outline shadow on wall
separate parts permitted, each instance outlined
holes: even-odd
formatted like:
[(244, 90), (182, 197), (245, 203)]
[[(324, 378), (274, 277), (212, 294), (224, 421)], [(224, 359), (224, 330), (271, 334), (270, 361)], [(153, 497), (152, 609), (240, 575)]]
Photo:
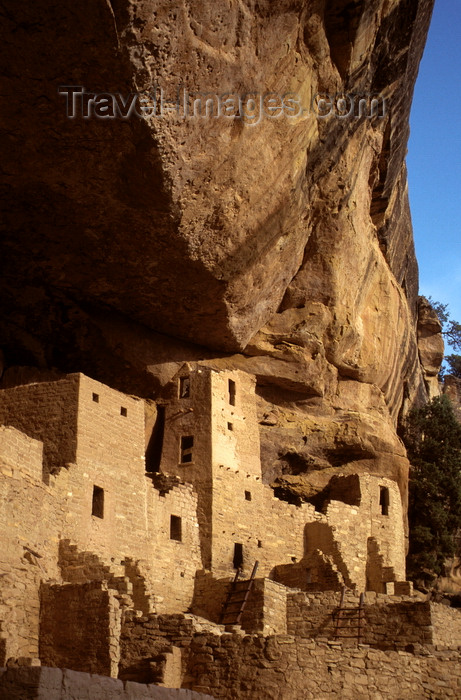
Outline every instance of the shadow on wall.
[(98, 556), (90, 552), (79, 551), (77, 546), (73, 544), (68, 540), (61, 540), (59, 546), (59, 556), (58, 563), (63, 580), (68, 583), (85, 583), (93, 581), (105, 581), (109, 587), (122, 593), (128, 593), (132, 598), (134, 608), (146, 614), (151, 611), (150, 599), (145, 584), (145, 579), (140, 570), (139, 563), (130, 558), (126, 558), (119, 563), (124, 569), (122, 575), (117, 576), (112, 570), (110, 566), (104, 565)]
[(271, 573), (271, 578), (276, 581), (292, 588), (298, 588), (305, 591), (313, 591), (340, 590), (344, 584), (349, 588), (354, 588), (346, 566), (342, 558), (337, 544), (334, 538), (331, 526), (325, 523), (314, 522), (306, 524), (304, 531), (304, 557), (297, 563), (275, 566)]
[(380, 551), (378, 541), (373, 537), (369, 537), (367, 541), (366, 585), (366, 590), (378, 593), (386, 593), (385, 583), (395, 580), (394, 572), (392, 567), (385, 567), (383, 564), (384, 559)]
[(197, 571), (195, 577), (193, 602), (191, 608), (192, 613), (214, 622), (219, 622), (220, 615), (232, 580), (231, 576), (225, 577), (221, 579), (215, 579), (212, 573), (207, 571)]
[(145, 614), (151, 613), (150, 599), (146, 589), (145, 580), (140, 571), (138, 563), (128, 557), (123, 562), (125, 569), (125, 574), (129, 579), (132, 585), (132, 596), (134, 609), (141, 611)]
[(76, 545), (73, 544), (67, 539), (59, 541), (59, 552), (58, 565), (61, 571), (63, 581), (70, 583), (85, 583), (91, 581), (110, 581), (114, 576), (109, 566), (104, 565), (97, 555), (90, 552), (81, 552)]
[(145, 456), (146, 472), (151, 473), (156, 473), (160, 472), (160, 466), (163, 448), (165, 425), (165, 405), (158, 404), (156, 408), (157, 412), (155, 420), (150, 437), (147, 444)]

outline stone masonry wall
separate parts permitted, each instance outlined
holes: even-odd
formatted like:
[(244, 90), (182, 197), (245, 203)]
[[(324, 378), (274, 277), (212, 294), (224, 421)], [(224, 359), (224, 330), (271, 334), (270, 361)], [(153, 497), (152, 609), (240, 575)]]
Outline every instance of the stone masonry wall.
[[(430, 645), (447, 648), (461, 648), (461, 614), (458, 610), (425, 601), (418, 601), (408, 596), (386, 596), (369, 592), (365, 594), (364, 619), (362, 641), (371, 646), (383, 649), (398, 649), (402, 650), (419, 645)], [(300, 591), (287, 594), (287, 627), (288, 633), (300, 638), (334, 639), (336, 626), (336, 616), (340, 600), (340, 593), (305, 593)], [(348, 592), (345, 599), (345, 607), (349, 609), (357, 608), (359, 603), (358, 597)], [(346, 634), (356, 635), (356, 628), (350, 629), (355, 624), (355, 620), (344, 622), (339, 636)], [(343, 642), (354, 645), (356, 636)]]
[(115, 390), (82, 374), (79, 374), (78, 419), (77, 429), (78, 441), (77, 461), (88, 459), (104, 463), (108, 462), (108, 455), (112, 460), (114, 451), (120, 460), (127, 461), (144, 461), (145, 446), (144, 413), (144, 401)]
[[(259, 575), (272, 578), (276, 566), (294, 567), (283, 571), (282, 581), (292, 581), (303, 589), (315, 586), (326, 588), (346, 584), (364, 591), (367, 587), (384, 593), (386, 582), (404, 578), (404, 545), (402, 504), (397, 485), (389, 479), (363, 476), (358, 481), (358, 502), (353, 504), (339, 499), (330, 501), (326, 514), (317, 513), (309, 503), (298, 507), (275, 498), (272, 489), (262, 483), (259, 449), (259, 438), (253, 378), (238, 371), (215, 371), (205, 367), (191, 368), (184, 366), (169, 388), (161, 469), (193, 484), (197, 490), (203, 567), (211, 569), (216, 578), (228, 577), (234, 571), (236, 546), (243, 548), (243, 572), (248, 577), (255, 561), (259, 561)], [(193, 437), (190, 461), (180, 463), (181, 439), (185, 436)], [(381, 489), (387, 492), (386, 508), (381, 505)], [(338, 476), (336, 492), (341, 492), (341, 480)], [(187, 380), (187, 390), (183, 396), (182, 389)]]
[[(69, 470), (67, 486), (68, 529), (72, 531), (71, 538), (84, 550), (91, 551), (109, 560), (116, 553), (123, 560), (126, 556), (146, 558), (147, 510), (147, 488), (144, 457), (144, 406), (142, 401), (129, 397), (83, 375), (80, 376), (78, 404), (77, 447), (76, 463), (79, 468)], [(93, 487), (103, 488), (104, 508), (103, 518), (92, 514)]]
[(44, 443), (43, 454), (43, 475), (46, 480), (49, 474), (75, 461), (77, 443), (77, 397), (80, 375), (75, 374), (58, 381), (25, 385), (0, 391), (0, 424), (13, 426), (27, 435)]
[(247, 605), (243, 613), (241, 625), (243, 629), (253, 632), (260, 632), (265, 635), (278, 634), (285, 634), (287, 631), (287, 597), (288, 591), (286, 587), (274, 581), (265, 578), (256, 580)]
[(319, 700), (326, 698), (373, 700), (380, 698), (391, 700), (411, 700), (427, 698), (433, 700), (459, 697), (461, 690), (461, 657), (458, 650), (437, 651), (432, 648), (414, 648), (418, 653), (370, 648), (366, 645), (345, 646), (338, 642), (317, 640), (289, 635), (264, 636), (260, 634), (246, 635), (236, 631), (232, 633), (223, 632), (197, 631), (192, 618), (184, 616), (150, 616), (142, 618), (127, 617), (122, 630), (121, 657), (121, 677), (150, 682), (158, 664), (164, 664), (173, 645), (182, 652), (182, 686), (226, 700)]
[(277, 564), (290, 563), (295, 559), (301, 559), (304, 554), (304, 531), (306, 523), (318, 519), (326, 523), (325, 516), (315, 512), (314, 506), (306, 503), (299, 507), (282, 501), (275, 497), (271, 488), (262, 483), (259, 477), (249, 475), (242, 469), (235, 471), (223, 465), (216, 470), (213, 486), (213, 571), (217, 577), (228, 575), (234, 570), (233, 559), (235, 542), (243, 545), (243, 570), (245, 576), (249, 576), (255, 561), (259, 561), (258, 575), (268, 577)]
[[(286, 633), (287, 625), (287, 597), (288, 589), (283, 585), (265, 578), (256, 578), (241, 618), (241, 625), (244, 630), (251, 632), (260, 632), (264, 634)], [(193, 613), (215, 622), (219, 622), (221, 611), (232, 581), (231, 577), (216, 580), (209, 572), (197, 572), (194, 602), (192, 610)]]
[[(379, 593), (385, 593), (385, 582), (394, 580), (405, 581), (405, 550), (403, 512), (400, 492), (396, 483), (388, 479), (364, 475), (360, 479), (361, 498), (360, 507), (351, 506), (338, 500), (331, 501), (326, 510), (328, 522), (335, 532), (335, 539), (338, 543), (340, 553), (359, 591), (372, 590)], [(381, 512), (380, 488), (387, 489), (389, 502), (386, 515)]]
[(41, 593), (40, 634), (40, 659), (45, 666), (68, 668), (79, 671), (117, 677), (118, 673), (121, 614), (118, 600), (105, 584), (97, 582), (82, 584), (68, 584), (63, 586), (43, 585)]
[(334, 557), (316, 548), (315, 550), (307, 553), (301, 561), (292, 564), (276, 566), (274, 574), (274, 579), (288, 587), (309, 591), (340, 591), (345, 584), (350, 578), (345, 576), (346, 572), (345, 567), (340, 567), (343, 571), (339, 571), (337, 566), (334, 561)]
[[(165, 426), (160, 471), (166, 474), (174, 475), (194, 486), (197, 492), (198, 500), (197, 516), (200, 527), (200, 543), (203, 568), (211, 568), (212, 494), (211, 451), (211, 385), (210, 372), (205, 368), (200, 368), (193, 372), (184, 371), (169, 385), (168, 402), (165, 407)], [(189, 455), (181, 457), (181, 440), (188, 437), (193, 439), (193, 446), (188, 448)], [(187, 397), (180, 396), (180, 376), (188, 378), (190, 383)]]
[(51, 525), (54, 515), (53, 501), (49, 488), (42, 480), (42, 462), (43, 444), (25, 435), (12, 427), (0, 427), (0, 529), (1, 533), (0, 564), (0, 665), (11, 657), (29, 656), (38, 658), (39, 618), (39, 588), (43, 576), (59, 579), (58, 558), (58, 545), (56, 535)]
[[(338, 501), (331, 501), (325, 514), (317, 512), (311, 504), (292, 505), (275, 497), (272, 490), (257, 477), (222, 466), (216, 470), (213, 486), (213, 573), (220, 578), (233, 572), (233, 558), (235, 542), (243, 545), (243, 567), (245, 576), (249, 576), (255, 560), (259, 561), (259, 576), (274, 578), (302, 589), (341, 587), (342, 582), (363, 591), (368, 584), (379, 592), (385, 592), (385, 581), (405, 578), (404, 561), (403, 518), (399, 490), (393, 481), (364, 476), (362, 502), (359, 507)], [(388, 516), (376, 515), (372, 527), (372, 513), (379, 508), (379, 489), (381, 483), (391, 492), (391, 503)], [(378, 552), (374, 558), (369, 555), (370, 542)]]
[[(202, 569), (202, 563), (199, 532), (197, 517), (197, 494), (190, 484), (177, 486), (163, 495), (151, 487), (148, 493), (148, 519), (147, 556), (148, 570), (145, 577), (155, 595), (156, 611), (164, 613), (172, 613), (188, 609), (193, 602), (196, 571)], [(171, 516), (180, 518), (181, 541), (170, 538)]]
[[(197, 497), (190, 485), (176, 485), (162, 496), (153, 486), (144, 469), (144, 418), (142, 403), (80, 375), (57, 382), (59, 391), (56, 395), (48, 384), (41, 387), (42, 395), (66, 397), (70, 404), (79, 405), (78, 429), (75, 433), (77, 448), (75, 462), (49, 476), (46, 484), (42, 477), (43, 444), (12, 427), (0, 427), (0, 525), (2, 532), (0, 610), (0, 661), (11, 657), (38, 656), (39, 618), (39, 590), (42, 582), (83, 582), (127, 576), (133, 584), (135, 606), (144, 612), (153, 610), (172, 611), (187, 609), (193, 600), (195, 570), (202, 568), (196, 512)], [(171, 515), (181, 518), (181, 541), (171, 539)], [(95, 486), (103, 490), (102, 512), (93, 514), (93, 495)], [(38, 395), (36, 385), (1, 391), (4, 402), (11, 391), (23, 398), (27, 389)], [(41, 423), (46, 424), (45, 412), (40, 418)], [(119, 451), (116, 444), (117, 439), (123, 444)]]
[(256, 379), (245, 372), (235, 371), (215, 372), (211, 373), (212, 450), (212, 466), (214, 475), (217, 469), (223, 466), (236, 471), (243, 469), (246, 474), (261, 478), (260, 445), (259, 428), (256, 409), (255, 390)]
[(203, 634), (192, 639), (183, 686), (226, 700), (316, 700), (337, 698), (341, 700), (375, 700), (379, 698), (390, 700), (423, 700), (442, 700), (459, 697), (461, 692), (461, 666), (459, 652), (439, 653), (417, 656), (403, 652), (383, 651), (365, 647), (355, 648), (343, 648), (339, 645), (318, 642), (286, 635), (268, 637), (254, 636), (242, 637), (230, 634), (218, 636)]
[(431, 616), (433, 632), (432, 633), (432, 642), (434, 645), (455, 647), (456, 646), (461, 646), (461, 610), (452, 608), (436, 603), (430, 603)]
[(223, 604), (226, 599), (229, 588), (234, 577), (234, 575), (216, 579), (210, 571), (197, 571), (195, 579), (194, 602), (191, 610), (193, 614), (200, 616), (212, 621), (218, 622), (222, 610)]
[(153, 614), (140, 616), (132, 611), (127, 611), (123, 617), (120, 641), (120, 656), (119, 677), (124, 680), (131, 680), (146, 683), (163, 683), (167, 674), (167, 668), (172, 652), (180, 650), (180, 658), (179, 669), (176, 674), (176, 685), (181, 687), (183, 675), (191, 641), (196, 634), (200, 634), (204, 631), (219, 631), (223, 629), (207, 621), (188, 614), (162, 615)]

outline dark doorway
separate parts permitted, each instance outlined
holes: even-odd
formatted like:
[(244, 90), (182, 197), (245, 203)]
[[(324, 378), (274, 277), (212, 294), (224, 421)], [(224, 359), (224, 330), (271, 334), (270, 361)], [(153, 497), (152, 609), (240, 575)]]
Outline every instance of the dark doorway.
[(381, 486), (380, 489), (380, 499), (379, 503), (381, 508), (381, 514), (387, 516), (389, 515), (389, 501), (390, 503), (389, 494), (389, 488)]
[(181, 517), (172, 515), (170, 517), (170, 539), (175, 540), (181, 542), (182, 540), (182, 524)]
[(241, 569), (243, 565), (243, 544), (239, 543), (235, 543), (234, 545), (234, 549), (233, 564), (234, 569)]
[(93, 485), (92, 508), (92, 515), (99, 518), (104, 519), (104, 490), (100, 487)]

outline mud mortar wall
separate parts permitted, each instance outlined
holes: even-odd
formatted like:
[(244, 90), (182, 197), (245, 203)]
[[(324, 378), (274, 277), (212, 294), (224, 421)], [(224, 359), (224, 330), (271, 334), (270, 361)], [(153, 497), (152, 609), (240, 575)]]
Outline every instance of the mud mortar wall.
[(344, 649), (311, 640), (286, 636), (242, 638), (236, 635), (223, 635), (219, 637), (201, 635), (193, 640), (184, 681), (186, 686), (224, 700), (318, 700), (322, 698), (345, 700), (384, 698), (388, 700), (442, 699), (459, 697), (461, 690), (461, 675), (460, 656), (458, 652), (420, 656), (416, 656), (403, 652), (386, 652), (370, 648)]
[[(320, 698), (376, 699), (377, 698), (411, 700), (417, 699), (440, 700), (459, 697), (461, 690), (460, 650), (413, 644), (413, 653), (372, 648), (366, 645), (345, 646), (341, 643), (299, 636), (289, 634), (268, 636), (198, 630), (192, 616), (172, 616), (146, 616), (142, 618), (127, 617), (122, 628), (121, 647), (121, 677), (149, 682), (152, 669), (148, 662), (163, 654), (164, 660), (173, 647), (180, 648), (182, 656), (182, 686), (226, 700), (316, 700)], [(397, 619), (405, 626), (411, 617), (411, 604), (402, 600), (388, 606), (387, 617), (388, 632)], [(414, 613), (421, 623), (420, 632), (424, 636), (424, 623), (430, 622), (430, 606), (422, 603)], [(377, 616), (373, 622), (379, 624), (378, 618), (384, 611), (384, 605), (375, 605)], [(450, 614), (455, 621), (460, 612), (452, 610)], [(318, 613), (325, 615), (324, 599)]]

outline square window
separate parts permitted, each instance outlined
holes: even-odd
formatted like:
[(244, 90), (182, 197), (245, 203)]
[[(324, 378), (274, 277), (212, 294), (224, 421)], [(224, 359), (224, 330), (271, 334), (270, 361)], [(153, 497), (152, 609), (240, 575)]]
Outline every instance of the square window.
[(181, 436), (180, 455), (180, 463), (183, 464), (192, 462), (194, 441), (194, 436)]
[(93, 486), (92, 507), (92, 515), (99, 518), (104, 519), (104, 489), (95, 485)]
[(252, 499), (252, 497), (251, 492), (246, 490), (245, 493), (245, 498), (247, 501), (251, 501)]
[(127, 408), (125, 407), (121, 407), (120, 412), (121, 416), (126, 417), (127, 417)]
[(182, 520), (180, 516), (170, 515), (170, 539), (181, 542), (182, 540)]
[(92, 400), (97, 403), (99, 403), (99, 395), (97, 393), (93, 393), (92, 396)]
[(227, 428), (229, 431), (233, 431), (233, 423), (229, 422), (227, 424)]

